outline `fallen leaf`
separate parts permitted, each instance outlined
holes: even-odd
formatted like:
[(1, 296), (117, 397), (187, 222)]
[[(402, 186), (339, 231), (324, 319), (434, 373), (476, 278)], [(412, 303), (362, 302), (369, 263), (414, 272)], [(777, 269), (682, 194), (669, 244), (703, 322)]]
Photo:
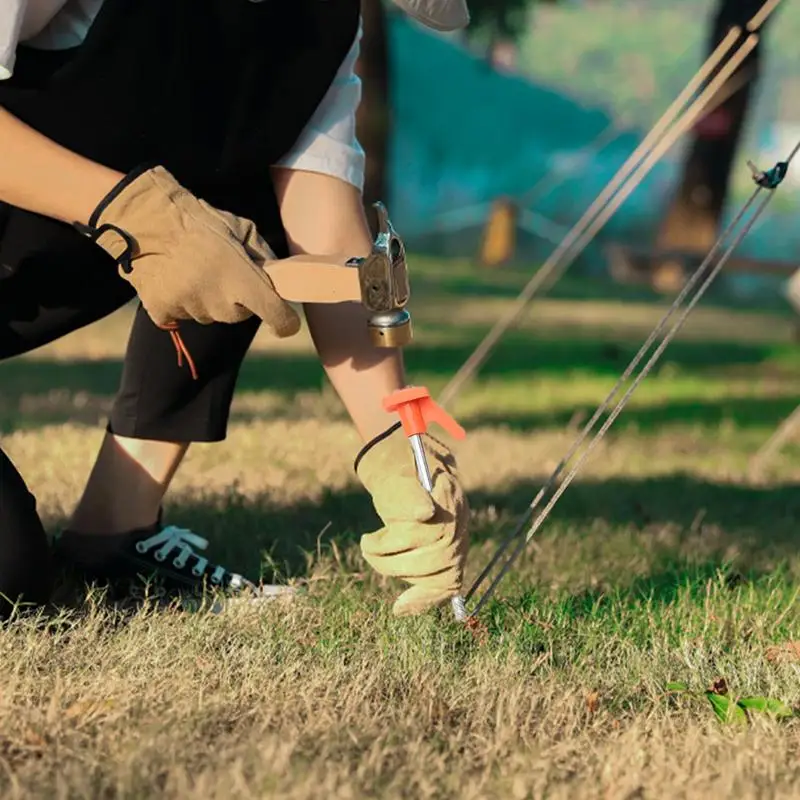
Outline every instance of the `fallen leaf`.
[(794, 716), (792, 709), (788, 705), (777, 699), (762, 697), (749, 697), (740, 699), (737, 704), (748, 711), (757, 711), (764, 712), (772, 716), (779, 718), (790, 718)]
[(721, 694), (708, 691), (706, 695), (718, 719), (724, 724), (734, 723), (739, 724), (746, 724), (748, 720), (745, 710), (729, 698)]
[(728, 688), (727, 683), (724, 677), (721, 677), (716, 679), (708, 691), (713, 694), (723, 696), (728, 694)]
[(791, 642), (786, 642), (780, 645), (769, 646), (766, 651), (766, 659), (772, 663), (783, 663), (796, 661), (800, 661), (800, 641), (793, 641)]
[(600, 697), (598, 692), (594, 691), (587, 693), (585, 697), (586, 705), (587, 709), (590, 714), (594, 714), (598, 710), (600, 701)]
[(483, 645), (488, 641), (489, 634), (487, 626), (475, 617), (469, 617), (465, 623), (467, 628), (470, 632), (477, 643)]

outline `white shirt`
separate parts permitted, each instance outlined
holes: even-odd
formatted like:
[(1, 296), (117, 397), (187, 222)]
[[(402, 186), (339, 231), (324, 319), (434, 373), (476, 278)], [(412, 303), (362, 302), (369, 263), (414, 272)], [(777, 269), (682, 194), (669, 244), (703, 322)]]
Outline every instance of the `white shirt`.
[[(355, 41), (340, 67), (327, 93), (291, 150), (275, 166), (327, 174), (352, 184), (359, 189), (363, 188), (365, 155), (356, 137), (356, 113), (361, 97), (361, 82), (355, 71), (362, 32), (360, 24)], [(80, 45), (89, 29), (104, 0), (0, 0), (0, 80), (8, 79), (13, 73), (17, 43), (22, 42), (41, 49), (58, 50)]]

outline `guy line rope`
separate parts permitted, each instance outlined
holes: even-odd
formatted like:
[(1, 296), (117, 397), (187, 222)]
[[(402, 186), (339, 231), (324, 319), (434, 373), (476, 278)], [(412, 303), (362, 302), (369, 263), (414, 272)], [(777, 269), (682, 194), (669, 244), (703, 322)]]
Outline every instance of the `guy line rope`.
[[(800, 147), (800, 141), (786, 158), (765, 172), (759, 171), (748, 161), (757, 188), (725, 229), (642, 346), (521, 517), (511, 534), (505, 539), (464, 597), (466, 604), (470, 601), (512, 544), (518, 542), (488, 587), (467, 613), (467, 620), (474, 618), (487, 603), (501, 580), (542, 525), (585, 461), (620, 414), (635, 390), (657, 362), (670, 342), (682, 327), (691, 312), (770, 202)], [(758, 30), (782, 0), (767, 0), (746, 25), (747, 38), (734, 50), (744, 31), (740, 26), (733, 27), (584, 214), (524, 288), (507, 315), (501, 318), (444, 389), (438, 401), (443, 405), (453, 400), (485, 362), (502, 336), (520, 317), (538, 290), (558, 279), (653, 167), (684, 133), (691, 128), (712, 103), (719, 104), (720, 93), (734, 73), (758, 42)], [(668, 324), (698, 284), (698, 288), (578, 459), (560, 483), (560, 476)], [(536, 511), (552, 488), (553, 494), (534, 520)], [(717, 68), (717, 73), (699, 93), (700, 88)], [(758, 197), (765, 191), (766, 195), (756, 204)]]

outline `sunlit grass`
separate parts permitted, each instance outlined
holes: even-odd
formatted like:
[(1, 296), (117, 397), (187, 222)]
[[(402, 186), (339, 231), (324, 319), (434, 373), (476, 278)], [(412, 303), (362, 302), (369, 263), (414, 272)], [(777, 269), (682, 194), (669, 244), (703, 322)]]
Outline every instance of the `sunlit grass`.
[[(244, 369), (228, 441), (192, 448), (169, 498), (167, 518), (210, 538), (215, 556), (237, 568), (302, 582), (307, 592), (291, 604), (229, 607), (220, 615), (147, 608), (125, 614), (109, 609), (98, 595), (53, 616), (16, 620), (0, 631), (0, 794), (4, 797), (330, 798), (417, 797), (517, 798), (794, 797), (800, 792), (800, 725), (755, 713), (746, 727), (721, 725), (702, 692), (723, 677), (732, 696), (761, 696), (800, 706), (800, 654), (786, 644), (800, 640), (799, 451), (790, 445), (754, 480), (747, 476), (751, 455), (800, 398), (798, 364), (784, 316), (703, 307), (590, 461), (471, 631), (454, 623), (447, 609), (408, 621), (390, 617), (398, 586), (373, 574), (359, 557), (358, 536), (378, 522), (352, 471), (356, 437), (322, 378), (306, 338), (276, 347), (261, 336)], [(538, 303), (522, 329), (510, 335), (479, 379), (453, 407), (469, 434), (456, 448), (473, 511), (470, 579), (479, 571), (609, 389), (663, 309), (656, 303), (562, 299)], [(51, 531), (67, 517), (92, 464), (119, 372), (129, 315), (125, 312), (29, 358), (1, 365), (3, 443), (26, 476)], [(475, 294), (436, 285), (444, 267), (421, 261), (416, 304), (418, 343), (407, 355), (412, 380), (440, 389), (524, 279), (501, 271), (475, 276), (496, 289), (492, 314), (475, 306)], [(677, 681), (687, 684), (700, 699), (667, 691)]]

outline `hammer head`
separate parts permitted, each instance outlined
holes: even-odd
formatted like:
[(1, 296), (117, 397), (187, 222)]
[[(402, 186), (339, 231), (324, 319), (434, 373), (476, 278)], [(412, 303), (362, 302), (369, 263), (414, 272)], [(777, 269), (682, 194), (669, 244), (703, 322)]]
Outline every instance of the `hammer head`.
[(381, 203), (375, 203), (378, 217), (379, 230), (368, 257), (351, 261), (358, 269), (363, 303), (370, 313), (369, 328), (371, 339), (376, 346), (390, 348), (406, 346), (412, 339), (411, 317), (406, 308), (410, 294), (405, 248), (402, 241), (393, 228), (385, 206)]

